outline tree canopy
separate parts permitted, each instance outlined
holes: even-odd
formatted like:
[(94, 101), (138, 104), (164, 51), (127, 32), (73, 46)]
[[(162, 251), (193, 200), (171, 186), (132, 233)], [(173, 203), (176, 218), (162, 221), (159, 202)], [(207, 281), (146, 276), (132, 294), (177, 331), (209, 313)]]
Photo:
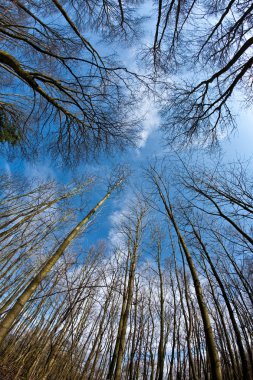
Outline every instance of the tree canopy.
[[(9, 142), (13, 145), (23, 144), (23, 148), (47, 146), (57, 155), (61, 155), (65, 161), (76, 160), (102, 151), (126, 146), (135, 142), (142, 128), (139, 105), (141, 101), (140, 89), (145, 87), (154, 93), (157, 106), (161, 111), (161, 125), (169, 141), (186, 143), (199, 141), (213, 143), (217, 142), (222, 132), (233, 129), (235, 125), (233, 106), (238, 91), (244, 89), (244, 104), (250, 104), (252, 95), (252, 5), (251, 1), (165, 1), (161, 0), (147, 8), (148, 12), (142, 12), (147, 2), (96, 1), (81, 2), (46, 0), (38, 3), (33, 1), (4, 1), (1, 5), (1, 32), (2, 48), (0, 54), (1, 76), (1, 143)], [(130, 70), (114, 60), (112, 56), (123, 39), (145, 63), (146, 70)], [(143, 40), (141, 31), (151, 20), (156, 20), (155, 27), (152, 31), (153, 43)], [(106, 41), (106, 55), (102, 45), (98, 43), (100, 37)]]

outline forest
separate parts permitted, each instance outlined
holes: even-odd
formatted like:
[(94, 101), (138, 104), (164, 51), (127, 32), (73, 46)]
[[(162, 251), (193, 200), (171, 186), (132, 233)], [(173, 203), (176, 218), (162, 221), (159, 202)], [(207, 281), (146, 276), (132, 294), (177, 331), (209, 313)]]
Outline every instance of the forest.
[(2, 0), (0, 4), (0, 380), (253, 380), (253, 163), (252, 159), (253, 31), (253, 2), (248, 0)]

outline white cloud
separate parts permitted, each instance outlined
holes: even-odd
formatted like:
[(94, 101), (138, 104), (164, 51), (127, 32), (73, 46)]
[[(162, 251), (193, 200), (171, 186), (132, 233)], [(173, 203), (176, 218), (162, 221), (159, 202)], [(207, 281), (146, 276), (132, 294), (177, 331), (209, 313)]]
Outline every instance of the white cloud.
[(53, 169), (49, 164), (37, 164), (35, 165), (29, 162), (25, 164), (25, 176), (29, 179), (37, 178), (44, 181), (49, 180), (55, 179), (56, 178), (56, 174)]
[(152, 100), (150, 99), (145, 99), (142, 106), (142, 110), (141, 112), (145, 114), (145, 119), (143, 122), (143, 128), (140, 135), (140, 142), (139, 140), (138, 148), (142, 148), (145, 146), (148, 139), (153, 132), (157, 130), (159, 125), (160, 119), (158, 113), (158, 111), (155, 106)]
[(10, 178), (12, 175), (12, 173), (11, 168), (8, 162), (6, 161), (5, 160), (4, 166), (4, 170), (5, 174), (7, 174)]
[(129, 201), (132, 199), (133, 195), (131, 191), (129, 190), (125, 196), (123, 202), (121, 202), (121, 207), (117, 210), (113, 212), (112, 213), (109, 218), (109, 222), (111, 226), (111, 227), (108, 234), (108, 238), (110, 245), (118, 247), (123, 249), (122, 236), (122, 234), (118, 228), (123, 221), (127, 212), (129, 205)]
[(111, 227), (108, 234), (108, 239), (110, 243), (110, 245), (120, 247), (121, 245), (122, 238), (121, 234), (118, 230), (117, 227), (123, 219), (124, 215), (124, 208), (121, 209), (114, 212), (113, 212), (109, 218), (111, 226)]

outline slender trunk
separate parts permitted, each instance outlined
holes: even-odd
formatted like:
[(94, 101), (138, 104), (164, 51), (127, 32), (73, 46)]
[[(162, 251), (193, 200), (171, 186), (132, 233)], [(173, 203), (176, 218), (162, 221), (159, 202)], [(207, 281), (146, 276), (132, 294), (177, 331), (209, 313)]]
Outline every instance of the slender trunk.
[(180, 231), (173, 214), (172, 208), (170, 203), (168, 204), (158, 184), (156, 186), (169, 218), (172, 223), (186, 258), (193, 280), (195, 290), (203, 322), (206, 340), (208, 354), (210, 359), (212, 376), (214, 380), (222, 380), (222, 374), (220, 361), (216, 345), (209, 315), (207, 307), (205, 303), (203, 294), (200, 282), (197, 271), (194, 264), (190, 253), (187, 247), (184, 239)]
[(136, 228), (136, 233), (131, 261), (129, 273), (128, 287), (127, 292), (127, 300), (125, 310), (123, 316), (122, 331), (121, 329), (120, 336), (119, 347), (118, 354), (115, 371), (114, 380), (118, 380), (120, 379), (122, 363), (125, 346), (125, 340), (126, 336), (127, 324), (128, 319), (131, 305), (133, 296), (134, 279), (136, 267), (137, 259), (137, 253), (139, 240), (140, 226), (141, 220), (139, 217)]
[(158, 242), (157, 251), (157, 261), (159, 278), (160, 296), (160, 338), (158, 350), (158, 358), (157, 365), (156, 380), (163, 380), (164, 364), (164, 358), (165, 354), (164, 349), (164, 301), (163, 278), (163, 276), (161, 266), (161, 244), (159, 240)]
[(201, 246), (214, 275), (214, 276), (217, 281), (222, 293), (223, 298), (227, 307), (229, 314), (233, 327), (235, 334), (238, 347), (241, 359), (242, 365), (243, 377), (246, 379), (250, 378), (251, 371), (246, 357), (243, 345), (241, 338), (241, 335), (235, 318), (234, 313), (227, 295), (225, 288), (221, 279), (217, 271), (207, 250), (206, 247), (201, 238), (200, 235), (192, 225), (193, 231), (194, 233)]
[(130, 249), (128, 249), (128, 254), (126, 264), (126, 269), (124, 279), (123, 298), (122, 302), (120, 319), (119, 323), (118, 332), (114, 349), (111, 361), (110, 362), (109, 368), (107, 376), (107, 380), (112, 379), (115, 367), (118, 354), (119, 347), (120, 341), (120, 333), (122, 329), (123, 323), (123, 318), (126, 306), (127, 298), (127, 281), (128, 265), (129, 261)]

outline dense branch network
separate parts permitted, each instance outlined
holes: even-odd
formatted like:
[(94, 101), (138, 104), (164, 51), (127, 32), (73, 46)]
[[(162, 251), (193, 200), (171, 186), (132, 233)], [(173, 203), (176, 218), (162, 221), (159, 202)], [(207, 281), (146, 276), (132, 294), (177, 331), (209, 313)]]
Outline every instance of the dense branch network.
[[(0, 55), (1, 74), (4, 79), (1, 88), (1, 96), (0, 100), (1, 110), (0, 141), (15, 143), (24, 141), (27, 148), (49, 140), (48, 146), (68, 160), (95, 154), (99, 151), (134, 143), (138, 135), (138, 121), (133, 114), (133, 106), (135, 98), (135, 83), (139, 77), (101, 57), (93, 45), (83, 34), (85, 20), (79, 19), (91, 3), (89, 3), (81, 9), (81, 5), (62, 4), (56, 0), (39, 3), (31, 1), (8, 1), (1, 5), (0, 29), (2, 44)], [(120, 24), (123, 30), (126, 24), (121, 19)], [(113, 11), (107, 10), (114, 20)], [(107, 21), (108, 28), (112, 25)]]
[(251, 103), (252, 91), (252, 80), (253, 50), (252, 27), (253, 8), (251, 0), (242, 2), (234, 0), (221, 2), (217, 1), (184, 1), (159, 1), (156, 29), (152, 51), (156, 70), (176, 74), (176, 79), (166, 93), (163, 110), (164, 119), (163, 126), (170, 140), (184, 142), (207, 141), (213, 143), (218, 141), (222, 132), (231, 130), (235, 125), (232, 104), (239, 90), (245, 89), (246, 103)]

